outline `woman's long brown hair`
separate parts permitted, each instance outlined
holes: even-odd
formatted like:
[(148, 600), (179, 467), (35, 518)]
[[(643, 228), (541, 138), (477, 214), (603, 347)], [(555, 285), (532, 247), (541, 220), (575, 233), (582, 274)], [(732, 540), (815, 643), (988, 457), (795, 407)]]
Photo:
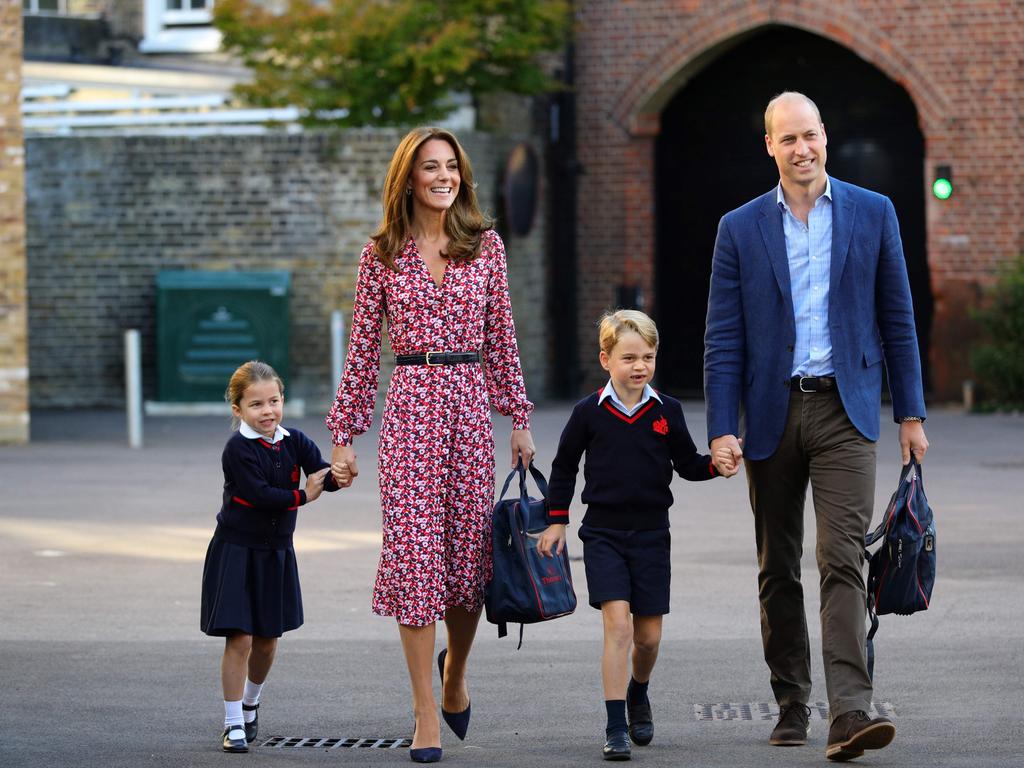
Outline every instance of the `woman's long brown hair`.
[(412, 196), (405, 193), (418, 151), (423, 144), (433, 139), (445, 140), (452, 148), (458, 165), (460, 181), (457, 197), (444, 216), (444, 230), (450, 241), (442, 256), (456, 262), (472, 261), (479, 255), (481, 234), (494, 223), (480, 211), (476, 196), (471, 165), (468, 157), (454, 135), (449, 131), (432, 127), (419, 127), (410, 131), (400, 142), (394, 153), (385, 178), (382, 200), (383, 204), (383, 218), (377, 230), (372, 236), (377, 258), (391, 270), (398, 271), (395, 261), (412, 232), (413, 216)]

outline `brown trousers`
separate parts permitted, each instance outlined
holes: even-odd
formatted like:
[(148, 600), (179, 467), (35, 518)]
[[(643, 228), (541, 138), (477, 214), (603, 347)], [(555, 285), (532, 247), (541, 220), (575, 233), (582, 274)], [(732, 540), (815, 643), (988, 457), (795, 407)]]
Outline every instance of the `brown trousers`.
[(816, 524), (816, 555), (820, 578), (822, 646), (827, 695), (832, 717), (853, 710), (869, 710), (873, 690), (866, 663), (866, 591), (863, 565), (864, 537), (872, 517), (875, 482), (875, 443), (863, 437), (849, 421), (836, 390), (820, 393), (791, 392), (786, 428), (776, 452), (765, 460), (745, 462), (751, 504), (754, 515), (759, 566), (759, 595), (764, 656), (771, 672), (771, 684), (778, 704), (808, 703), (811, 689), (809, 640), (800, 577), (806, 491), (810, 481)]

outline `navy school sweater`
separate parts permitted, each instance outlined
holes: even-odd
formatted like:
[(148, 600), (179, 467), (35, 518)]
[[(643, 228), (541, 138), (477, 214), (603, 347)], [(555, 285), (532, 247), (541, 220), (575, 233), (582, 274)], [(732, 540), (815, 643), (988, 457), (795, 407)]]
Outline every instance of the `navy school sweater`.
[(680, 401), (659, 392), (663, 404), (653, 398), (631, 417), (627, 417), (608, 400), (599, 404), (600, 391), (577, 403), (562, 433), (550, 473), (548, 523), (568, 523), (570, 503), (573, 497), (580, 459), (585, 454), (584, 472), (585, 484), (581, 499), (588, 509), (582, 522), (597, 527), (625, 530), (649, 530), (669, 527), (668, 510), (674, 501), (670, 488), (673, 469), (683, 478), (694, 481), (708, 480), (718, 475), (708, 455), (699, 454), (687, 428)]
[[(305, 490), (300, 488), (301, 473), (308, 475), (328, 466), (315, 442), (296, 429), (289, 429), (290, 434), (274, 444), (262, 439), (250, 439), (236, 432), (228, 441), (221, 456), (224, 478), (223, 503), (217, 517), (218, 525), (214, 536), (233, 543), (260, 549), (280, 549), (292, 546), (292, 535), (295, 529), (298, 507), (307, 502)], [(329, 472), (324, 481), (324, 491), (337, 491), (338, 486)]]

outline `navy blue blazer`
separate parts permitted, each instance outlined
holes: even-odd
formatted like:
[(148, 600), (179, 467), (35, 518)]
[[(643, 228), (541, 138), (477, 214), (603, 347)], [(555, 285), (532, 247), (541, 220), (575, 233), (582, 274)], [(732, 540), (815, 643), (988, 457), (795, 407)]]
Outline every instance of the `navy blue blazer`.
[[(771, 456), (780, 442), (787, 418), (795, 336), (795, 324), (782, 214), (774, 190), (726, 214), (720, 222), (714, 252), (705, 338), (704, 381), (709, 440), (725, 434), (739, 435), (739, 410), (742, 403), (745, 419), (744, 456), (757, 461)], [(854, 427), (869, 440), (878, 440), (883, 359), (887, 371), (895, 422), (906, 416), (925, 416), (920, 362), (909, 283), (895, 210), (888, 197), (831, 178), (833, 224), (828, 321), (835, 374), (842, 403)]]

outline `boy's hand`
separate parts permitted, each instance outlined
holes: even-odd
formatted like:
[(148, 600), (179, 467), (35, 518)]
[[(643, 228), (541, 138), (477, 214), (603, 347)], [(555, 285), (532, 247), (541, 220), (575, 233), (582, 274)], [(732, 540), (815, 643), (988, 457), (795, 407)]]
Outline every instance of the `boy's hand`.
[(723, 435), (712, 440), (710, 446), (712, 454), (712, 460), (719, 473), (724, 477), (730, 478), (739, 472), (739, 462), (742, 458), (742, 440), (737, 438), (733, 435)]
[(324, 479), (330, 468), (324, 468), (314, 473), (307, 476), (306, 487), (305, 489), (306, 493), (307, 503), (312, 502), (320, 496), (323, 489)]
[(564, 547), (566, 534), (566, 524), (551, 524), (540, 536), (537, 547), (538, 552), (543, 556), (556, 556), (561, 554)]

